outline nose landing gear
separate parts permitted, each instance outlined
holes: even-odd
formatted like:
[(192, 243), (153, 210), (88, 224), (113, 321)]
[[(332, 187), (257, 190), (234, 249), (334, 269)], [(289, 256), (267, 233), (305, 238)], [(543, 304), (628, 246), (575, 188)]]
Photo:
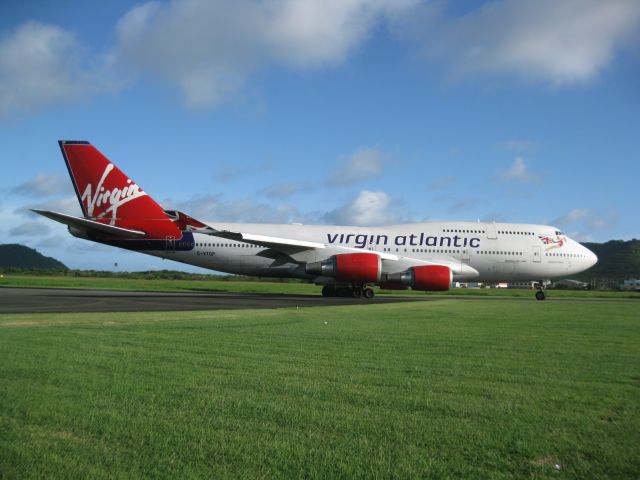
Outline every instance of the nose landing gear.
[(546, 282), (542, 281), (540, 281), (537, 285), (537, 291), (535, 295), (536, 300), (537, 300), (541, 301), (546, 299), (546, 296), (544, 291), (547, 284)]

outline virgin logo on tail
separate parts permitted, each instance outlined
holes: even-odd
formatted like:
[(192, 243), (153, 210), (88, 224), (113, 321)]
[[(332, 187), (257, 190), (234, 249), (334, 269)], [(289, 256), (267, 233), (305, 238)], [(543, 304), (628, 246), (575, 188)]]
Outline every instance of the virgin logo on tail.
[[(93, 218), (101, 218), (111, 215), (110, 224), (114, 226), (117, 216), (117, 211), (119, 207), (137, 198), (148, 195), (138, 187), (138, 185), (127, 179), (127, 185), (120, 188), (115, 187), (110, 190), (104, 188), (104, 184), (111, 171), (114, 169), (114, 165), (109, 163), (106, 167), (94, 191), (92, 184), (88, 183), (82, 195), (81, 199), (84, 203), (86, 207), (87, 215)], [(97, 206), (99, 210), (104, 209), (95, 217), (94, 216), (94, 210)]]

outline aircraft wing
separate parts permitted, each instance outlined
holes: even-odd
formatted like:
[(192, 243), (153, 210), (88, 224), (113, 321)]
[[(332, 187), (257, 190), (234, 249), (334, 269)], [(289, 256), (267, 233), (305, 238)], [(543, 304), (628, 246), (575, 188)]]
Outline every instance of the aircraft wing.
[(110, 225), (84, 218), (78, 217), (56, 212), (36, 209), (30, 209), (34, 212), (53, 220), (71, 227), (79, 228), (104, 234), (108, 234), (122, 237), (135, 238), (146, 236), (145, 232)]
[(214, 231), (214, 232), (208, 234), (210, 235), (228, 239), (250, 243), (276, 249), (288, 249), (292, 248), (302, 250), (309, 249), (324, 249), (325, 245), (321, 243), (298, 240), (276, 237), (247, 233), (226, 231)]
[(332, 250), (340, 250), (344, 253), (367, 252), (379, 255), (381, 259), (392, 260), (396, 260), (400, 257), (389, 253), (364, 250), (357, 248), (346, 247), (333, 245), (329, 246), (322, 243), (277, 237), (248, 233), (215, 230), (215, 231), (207, 234), (236, 241), (241, 241), (266, 247), (288, 254), (309, 250), (331, 250), (331, 253), (336, 253)]

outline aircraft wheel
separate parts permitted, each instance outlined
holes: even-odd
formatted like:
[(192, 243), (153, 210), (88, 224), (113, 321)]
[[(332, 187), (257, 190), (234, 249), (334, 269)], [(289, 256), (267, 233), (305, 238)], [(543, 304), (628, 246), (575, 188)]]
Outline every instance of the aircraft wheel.
[(370, 288), (365, 288), (363, 291), (363, 296), (367, 299), (372, 299), (374, 296), (374, 290)]
[(536, 292), (535, 297), (536, 299), (541, 301), (544, 300), (545, 300), (546, 296), (544, 292), (545, 291), (540, 290)]
[(354, 296), (353, 291), (351, 288), (347, 287), (341, 287), (337, 289), (336, 290), (335, 296), (344, 297), (349, 297)]
[(335, 296), (335, 290), (333, 286), (331, 285), (325, 285), (322, 289), (322, 296), (324, 297), (328, 297)]
[(356, 287), (354, 288), (353, 289), (353, 296), (354, 298), (358, 298), (362, 297), (363, 292), (361, 287)]

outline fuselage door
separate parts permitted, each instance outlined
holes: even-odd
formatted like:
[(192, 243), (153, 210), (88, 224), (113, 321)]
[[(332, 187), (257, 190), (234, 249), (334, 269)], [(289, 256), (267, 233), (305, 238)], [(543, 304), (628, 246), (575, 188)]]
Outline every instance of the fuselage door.
[(540, 263), (541, 261), (541, 247), (539, 246), (533, 246), (532, 258), (534, 263)]
[(489, 239), (497, 239), (497, 234), (496, 227), (495, 223), (491, 222), (493, 223), (486, 223), (485, 226), (486, 231), (488, 240)]

